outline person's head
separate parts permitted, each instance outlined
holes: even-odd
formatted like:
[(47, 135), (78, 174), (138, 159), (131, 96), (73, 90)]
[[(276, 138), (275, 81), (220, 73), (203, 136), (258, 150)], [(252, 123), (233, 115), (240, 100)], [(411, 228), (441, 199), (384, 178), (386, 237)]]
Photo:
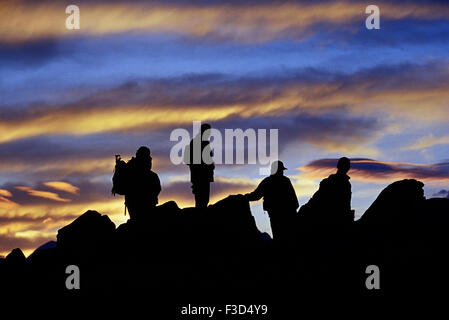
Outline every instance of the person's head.
[(271, 175), (279, 174), (282, 175), (285, 170), (287, 170), (284, 165), (283, 162), (278, 160), (279, 161), (274, 161), (271, 165)]
[(141, 146), (137, 151), (136, 154), (136, 158), (140, 163), (144, 164), (148, 164), (150, 167), (151, 168), (152, 163), (152, 159), (151, 155), (150, 150), (149, 148), (145, 146)]
[(209, 139), (210, 135), (210, 133), (211, 125), (207, 123), (203, 123), (202, 125), (201, 123), (201, 135), (203, 139)]
[(344, 157), (340, 158), (337, 164), (338, 173), (339, 172), (346, 174), (350, 169), (350, 161), (347, 157)]

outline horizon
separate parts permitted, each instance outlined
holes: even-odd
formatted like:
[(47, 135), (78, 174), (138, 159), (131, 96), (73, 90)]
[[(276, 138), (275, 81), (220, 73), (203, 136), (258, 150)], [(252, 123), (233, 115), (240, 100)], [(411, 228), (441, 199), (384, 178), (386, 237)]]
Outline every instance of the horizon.
[[(401, 179), (413, 178), (423, 182), (426, 197), (449, 197), (449, 57), (449, 6), (443, 1), (403, 0), (393, 4), (382, 1), (372, 3), (380, 7), (380, 30), (368, 30), (365, 26), (365, 1), (260, 1), (242, 5), (235, 1), (211, 1), (195, 4), (180, 0), (154, 2), (150, 5), (139, 1), (75, 1), (80, 8), (81, 24), (79, 30), (66, 30), (66, 2), (5, 1), (0, 12), (0, 113), (0, 256), (19, 246), (28, 257), (38, 246), (56, 238), (56, 231), (90, 209), (108, 215), (116, 225), (125, 222), (123, 196), (111, 196), (115, 153), (128, 160), (142, 144), (151, 148), (154, 171), (160, 175), (162, 186), (159, 204), (173, 199), (181, 208), (193, 205), (188, 166), (170, 163), (171, 132), (179, 127), (192, 133), (192, 121), (208, 122), (222, 133), (226, 129), (279, 129), (279, 157), (289, 169), (284, 173), (292, 180), (301, 206), (318, 190), (319, 182), (336, 171), (336, 160), (344, 155), (351, 159), (352, 206), (358, 219), (388, 184)], [(211, 204), (229, 195), (252, 191), (264, 176), (259, 175), (259, 164), (234, 165), (220, 164), (215, 169), (215, 182), (211, 184)], [(259, 231), (271, 233), (268, 216), (264, 213), (261, 202), (250, 203)]]

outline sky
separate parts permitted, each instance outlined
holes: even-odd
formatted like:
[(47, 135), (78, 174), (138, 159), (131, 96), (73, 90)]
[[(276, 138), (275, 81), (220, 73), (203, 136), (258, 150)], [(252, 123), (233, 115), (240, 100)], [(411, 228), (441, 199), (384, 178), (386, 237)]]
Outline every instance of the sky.
[[(359, 218), (384, 188), (396, 180), (414, 178), (424, 182), (426, 197), (449, 197), (449, 4), (445, 1), (265, 1), (123, 1), (7, 1), (0, 2), (0, 256), (19, 246), (28, 255), (41, 244), (56, 238), (57, 230), (89, 209), (108, 215), (116, 225), (125, 222), (123, 197), (111, 195), (114, 154), (129, 159), (141, 145), (149, 146), (153, 157), (153, 170), (159, 174), (163, 189), (158, 202), (173, 200), (181, 207), (193, 206), (188, 166), (172, 164), (169, 153), (175, 143), (169, 139), (173, 130), (183, 128), (192, 133), (193, 121), (208, 122), (222, 133), (226, 129), (278, 129), (278, 155), (285, 165), (301, 204), (305, 203), (317, 189), (320, 181), (335, 171), (336, 160), (343, 155), (351, 158), (352, 205)], [(210, 203), (230, 195), (251, 192), (262, 179), (258, 164), (217, 164)], [(380, 29), (367, 30), (365, 8), (369, 3), (380, 7)], [(66, 7), (71, 3), (80, 8), (80, 30), (68, 30)], [(257, 202), (252, 204), (252, 212), (261, 231), (271, 233), (268, 217)]]

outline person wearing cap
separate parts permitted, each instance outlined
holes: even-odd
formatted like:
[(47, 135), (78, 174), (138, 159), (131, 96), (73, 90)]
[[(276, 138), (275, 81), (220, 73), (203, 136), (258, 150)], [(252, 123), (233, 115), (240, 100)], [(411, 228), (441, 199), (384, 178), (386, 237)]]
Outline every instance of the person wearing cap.
[(150, 150), (148, 147), (142, 146), (137, 150), (136, 155), (128, 163), (127, 173), (129, 176), (129, 190), (125, 195), (125, 204), (128, 210), (131, 219), (134, 220), (139, 218), (144, 214), (152, 210), (158, 203), (158, 196), (161, 190), (160, 180), (157, 174), (151, 170), (152, 168), (152, 159)]
[(282, 161), (274, 161), (271, 166), (271, 175), (262, 180), (262, 181), (254, 191), (245, 195), (246, 199), (249, 201), (255, 201), (260, 200), (263, 196), (263, 209), (268, 213), (270, 220), (273, 238), (276, 242), (284, 242), (292, 239), (292, 230), (291, 228), (294, 222), (296, 211), (299, 206), (298, 200), (295, 191), (289, 178), (283, 175), (286, 169)]

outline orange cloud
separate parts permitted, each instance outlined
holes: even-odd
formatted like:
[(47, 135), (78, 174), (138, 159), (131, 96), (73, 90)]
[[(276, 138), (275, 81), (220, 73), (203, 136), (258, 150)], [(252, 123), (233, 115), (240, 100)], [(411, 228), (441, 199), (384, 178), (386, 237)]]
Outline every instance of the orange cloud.
[[(100, 35), (133, 31), (137, 32), (182, 34), (197, 37), (228, 38), (244, 42), (262, 42), (286, 36), (300, 39), (306, 36), (310, 28), (319, 23), (332, 24), (338, 26), (345, 26), (352, 22), (360, 21), (362, 28), (365, 15), (365, 5), (347, 1), (307, 4), (291, 3), (281, 4), (266, 4), (255, 6), (241, 4), (225, 5), (221, 4), (213, 5), (187, 4), (180, 5), (155, 3), (94, 3), (84, 2), (79, 5), (81, 14), (81, 29), (73, 31), (65, 28), (66, 13), (64, 3), (46, 1), (37, 3), (33, 2), (5, 1), (0, 12), (0, 37), (5, 41), (13, 42), (41, 38), (76, 36), (80, 34), (91, 35)], [(393, 20), (409, 17), (430, 19), (449, 18), (449, 9), (446, 5), (405, 3), (395, 4), (386, 1), (375, 3), (380, 7), (383, 18)]]
[(4, 189), (0, 189), (0, 196), (7, 197), (12, 197), (12, 195), (10, 191)]
[[(397, 180), (408, 179), (416, 179), (424, 182), (435, 183), (447, 183), (449, 180), (449, 163), (429, 164), (418, 164), (402, 162), (394, 162), (380, 161), (368, 159), (351, 159), (351, 169), (349, 173), (352, 179), (366, 182), (385, 183), (391, 183)], [(299, 176), (315, 179), (322, 179), (326, 177), (330, 174), (336, 172), (337, 159), (321, 159), (312, 162), (305, 166), (298, 168), (301, 172)]]
[(20, 247), (26, 255), (30, 254), (35, 249), (47, 241), (56, 239), (57, 230), (71, 222), (83, 213), (90, 209), (96, 210), (104, 214), (108, 214), (112, 221), (117, 225), (126, 221), (130, 216), (123, 216), (124, 208), (123, 199), (110, 197), (112, 198), (106, 202), (94, 202), (80, 204), (72, 202), (61, 202), (61, 205), (56, 206), (44, 205), (25, 205), (10, 209), (4, 208), (0, 206), (0, 254), (5, 255), (15, 247)]
[(25, 192), (32, 196), (37, 197), (53, 200), (59, 202), (69, 202), (72, 200), (68, 199), (62, 198), (57, 194), (52, 192), (45, 191), (35, 190), (30, 187), (26, 186), (16, 186), (15, 188), (17, 189)]
[(9, 209), (17, 208), (20, 205), (14, 202), (7, 198), (13, 197), (10, 191), (4, 189), (0, 189), (0, 208)]
[(45, 182), (43, 183), (44, 185), (49, 187), (60, 191), (64, 191), (73, 194), (78, 194), (79, 188), (70, 184), (70, 183), (59, 181), (52, 181), (50, 182)]
[(420, 139), (414, 143), (404, 148), (404, 150), (419, 150), (442, 144), (449, 144), (449, 136), (446, 136), (436, 137), (432, 134), (428, 134), (430, 135), (424, 137)]
[(39, 162), (35, 159), (23, 159), (16, 161), (3, 161), (0, 165), (0, 171), (11, 172), (21, 172), (27, 170), (28, 172), (37, 173), (49, 171), (55, 172), (57, 176), (64, 176), (76, 173), (103, 173), (112, 172), (114, 165), (114, 160), (112, 155), (110, 157), (78, 159), (56, 160)]
[(193, 106), (187, 110), (183, 109), (181, 113), (179, 109), (175, 107), (141, 106), (112, 106), (107, 108), (79, 109), (75, 107), (68, 110), (48, 110), (37, 115), (33, 115), (27, 118), (0, 121), (0, 143), (46, 134), (64, 134), (83, 135), (103, 132), (125, 130), (146, 126), (156, 129), (158, 128), (189, 123), (194, 119), (201, 121), (209, 120), (210, 121), (221, 119), (242, 109), (243, 106), (233, 108), (232, 106), (206, 109)]
[[(260, 88), (247, 97), (244, 102), (233, 101), (217, 103), (213, 101), (209, 107), (189, 100), (193, 98), (187, 92), (184, 100), (190, 102), (188, 108), (175, 105), (160, 105), (149, 103), (142, 105), (121, 105), (104, 107), (84, 106), (80, 105), (53, 107), (33, 111), (18, 118), (0, 120), (0, 144), (36, 136), (58, 134), (84, 135), (107, 132), (125, 131), (142, 128), (150, 128), (154, 130), (171, 127), (189, 126), (192, 120), (206, 121), (218, 121), (237, 114), (243, 118), (258, 116), (281, 116), (297, 111), (319, 114), (327, 110), (344, 106), (357, 115), (370, 115), (382, 113), (407, 119), (425, 121), (430, 123), (447, 120), (449, 116), (447, 112), (447, 102), (449, 98), (449, 66), (440, 66), (448, 80), (440, 82), (437, 88), (430, 88), (425, 85), (411, 90), (405, 87), (382, 88), (375, 90), (369, 88), (374, 85), (369, 79), (360, 79), (343, 85), (338, 81), (320, 84), (288, 83), (276, 90), (269, 84), (264, 88)], [(390, 81), (396, 80), (395, 74), (384, 77)], [(243, 90), (241, 94), (245, 97)]]

